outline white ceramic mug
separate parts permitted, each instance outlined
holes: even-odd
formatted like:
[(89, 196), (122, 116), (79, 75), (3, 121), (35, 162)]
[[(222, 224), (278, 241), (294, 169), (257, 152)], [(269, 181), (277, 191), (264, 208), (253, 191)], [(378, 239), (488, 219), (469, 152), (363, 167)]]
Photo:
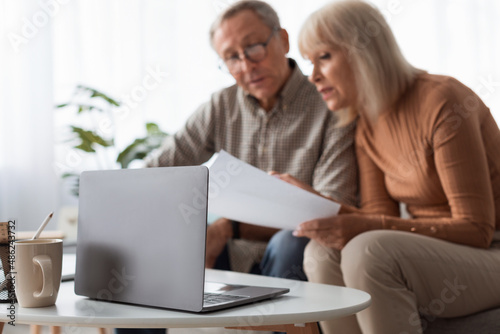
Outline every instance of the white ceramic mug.
[(57, 297), (61, 280), (63, 247), (61, 239), (36, 239), (34, 240), (24, 240), (15, 242), (15, 258), (13, 271), (15, 276), (15, 290), (17, 299), (21, 307), (42, 307), (54, 305)]

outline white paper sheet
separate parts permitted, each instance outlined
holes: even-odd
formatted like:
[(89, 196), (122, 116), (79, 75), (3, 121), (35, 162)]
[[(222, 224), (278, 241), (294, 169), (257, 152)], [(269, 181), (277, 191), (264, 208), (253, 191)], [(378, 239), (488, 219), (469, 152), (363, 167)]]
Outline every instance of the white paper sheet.
[(270, 227), (293, 230), (301, 223), (313, 219), (329, 217), (336, 215), (340, 207), (338, 204), (285, 182), (234, 157), (225, 151), (221, 151), (216, 160), (210, 165), (209, 212), (232, 220)]

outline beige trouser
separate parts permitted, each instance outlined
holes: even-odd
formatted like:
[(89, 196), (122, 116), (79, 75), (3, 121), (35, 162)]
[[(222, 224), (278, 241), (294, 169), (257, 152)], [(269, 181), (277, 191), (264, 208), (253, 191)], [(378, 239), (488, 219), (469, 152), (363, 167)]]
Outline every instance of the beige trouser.
[(381, 230), (363, 233), (350, 241), (341, 252), (322, 246), (312, 240), (306, 248), (304, 258), (304, 268), (309, 280), (313, 282), (353, 287), (367, 292), (372, 296), (372, 303), (370, 307), (354, 316), (322, 322), (321, 326), (324, 334), (364, 333), (399, 334), (422, 333), (428, 323), (439, 317), (443, 318), (467, 315), (494, 307), (500, 306), (500, 246), (497, 242), (488, 250), (472, 248), (406, 232)]

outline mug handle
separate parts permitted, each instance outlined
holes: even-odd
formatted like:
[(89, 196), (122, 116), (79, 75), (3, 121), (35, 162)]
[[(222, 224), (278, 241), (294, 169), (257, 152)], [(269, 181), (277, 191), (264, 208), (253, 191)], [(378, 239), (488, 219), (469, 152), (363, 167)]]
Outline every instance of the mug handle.
[(38, 292), (36, 291), (32, 293), (35, 298), (40, 298), (49, 297), (53, 295), (53, 290), (52, 267), (52, 263), (51, 258), (47, 255), (38, 255), (33, 258), (33, 263), (36, 264), (41, 268), (43, 281), (42, 282), (42, 290)]

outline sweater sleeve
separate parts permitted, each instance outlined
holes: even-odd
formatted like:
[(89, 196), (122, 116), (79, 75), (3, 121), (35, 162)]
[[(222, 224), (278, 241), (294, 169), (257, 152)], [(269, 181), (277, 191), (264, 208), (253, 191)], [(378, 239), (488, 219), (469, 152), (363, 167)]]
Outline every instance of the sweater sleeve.
[(441, 224), (435, 226), (435, 233), (448, 240), (477, 247), (488, 248), (491, 242), (495, 228), (495, 215), (493, 195), (491, 180), (487, 159), (487, 155), (482, 137), (482, 118), (490, 112), (476, 94), (467, 88), (462, 86), (459, 94), (452, 92), (437, 114), (432, 127), (432, 143), (435, 166), (450, 207), (451, 217), (442, 219)]

